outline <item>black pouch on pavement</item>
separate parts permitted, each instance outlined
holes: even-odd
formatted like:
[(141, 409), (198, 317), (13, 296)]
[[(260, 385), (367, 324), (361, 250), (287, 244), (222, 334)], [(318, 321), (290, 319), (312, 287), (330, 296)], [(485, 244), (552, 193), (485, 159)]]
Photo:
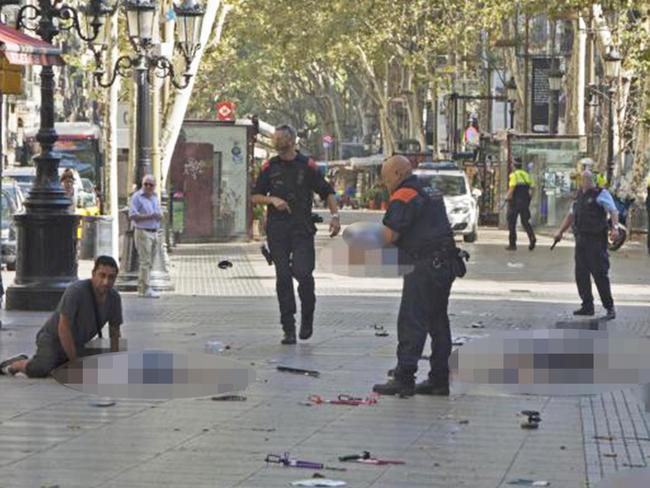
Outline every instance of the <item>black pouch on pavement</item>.
[(452, 252), (452, 258), (451, 260), (452, 270), (454, 277), (461, 278), (465, 276), (467, 270), (465, 262), (469, 260), (470, 256), (465, 250), (457, 248), (456, 250)]

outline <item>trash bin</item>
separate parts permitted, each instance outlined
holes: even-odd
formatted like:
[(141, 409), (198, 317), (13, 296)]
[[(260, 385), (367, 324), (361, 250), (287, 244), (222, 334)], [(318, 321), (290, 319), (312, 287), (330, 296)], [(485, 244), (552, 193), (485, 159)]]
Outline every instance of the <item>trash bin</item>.
[(84, 216), (82, 219), (82, 238), (80, 244), (79, 259), (93, 259), (100, 255), (112, 255), (112, 216)]

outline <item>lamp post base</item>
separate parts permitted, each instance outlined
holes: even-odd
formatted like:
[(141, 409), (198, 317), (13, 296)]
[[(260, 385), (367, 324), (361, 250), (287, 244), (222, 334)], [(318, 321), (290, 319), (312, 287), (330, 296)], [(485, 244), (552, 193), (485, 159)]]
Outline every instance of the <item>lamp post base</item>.
[[(137, 291), (138, 287), (139, 263), (134, 238), (134, 232), (132, 228), (125, 232), (120, 261), (120, 266), (121, 270), (116, 281), (115, 287), (121, 291)], [(166, 246), (162, 240), (164, 236), (164, 230), (161, 229), (159, 235), (161, 244), (153, 260), (153, 267), (150, 276), (150, 286), (156, 291), (174, 291), (174, 286), (169, 273), (168, 258), (166, 250)]]
[(77, 249), (76, 232), (80, 218), (73, 214), (43, 214), (28, 213), (15, 215), (17, 234), (17, 257), (15, 282), (6, 290), (6, 310), (54, 311), (66, 287), (77, 280)]

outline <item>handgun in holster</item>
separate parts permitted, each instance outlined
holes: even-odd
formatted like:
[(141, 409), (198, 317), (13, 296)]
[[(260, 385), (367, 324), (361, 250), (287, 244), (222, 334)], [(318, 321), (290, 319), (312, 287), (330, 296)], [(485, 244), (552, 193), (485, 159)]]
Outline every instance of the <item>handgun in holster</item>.
[(260, 249), (262, 254), (265, 258), (269, 266), (273, 264), (273, 261), (271, 253), (267, 243), (265, 242), (261, 247)]

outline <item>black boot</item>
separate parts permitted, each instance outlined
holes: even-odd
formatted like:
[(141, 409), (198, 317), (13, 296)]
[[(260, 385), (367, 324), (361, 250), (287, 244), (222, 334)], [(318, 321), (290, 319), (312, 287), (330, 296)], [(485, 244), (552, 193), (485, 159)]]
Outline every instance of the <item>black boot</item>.
[(530, 240), (529, 243), (529, 250), (534, 250), (536, 246), (536, 241), (537, 241), (536, 237), (533, 236)]
[(506, 250), (511, 251), (516, 251), (517, 249), (516, 245), (512, 245), (512, 244), (508, 246), (504, 249)]
[(616, 313), (614, 307), (610, 307), (612, 308), (606, 309), (606, 313), (605, 318), (607, 320), (612, 320), (616, 318)]
[(415, 384), (414, 380), (406, 380), (390, 379), (387, 383), (381, 384), (375, 384), (373, 387), (373, 392), (383, 395), (397, 395), (401, 397), (407, 397), (415, 395)]
[(292, 345), (297, 343), (296, 338), (295, 325), (290, 325), (292, 326), (283, 326), (284, 336), (282, 340), (281, 339), (281, 344), (286, 345)]
[(417, 384), (415, 387), (415, 393), (423, 395), (444, 396), (449, 396), (450, 392), (448, 384), (436, 383), (429, 379)]
[(313, 331), (313, 313), (309, 314), (303, 314), (301, 317), (301, 324), (299, 333), (299, 337), (301, 340), (305, 340), (309, 339), (312, 335)]
[(579, 308), (579, 309), (574, 311), (573, 314), (575, 316), (593, 316), (595, 313), (593, 306), (591, 307), (585, 307), (584, 305)]

